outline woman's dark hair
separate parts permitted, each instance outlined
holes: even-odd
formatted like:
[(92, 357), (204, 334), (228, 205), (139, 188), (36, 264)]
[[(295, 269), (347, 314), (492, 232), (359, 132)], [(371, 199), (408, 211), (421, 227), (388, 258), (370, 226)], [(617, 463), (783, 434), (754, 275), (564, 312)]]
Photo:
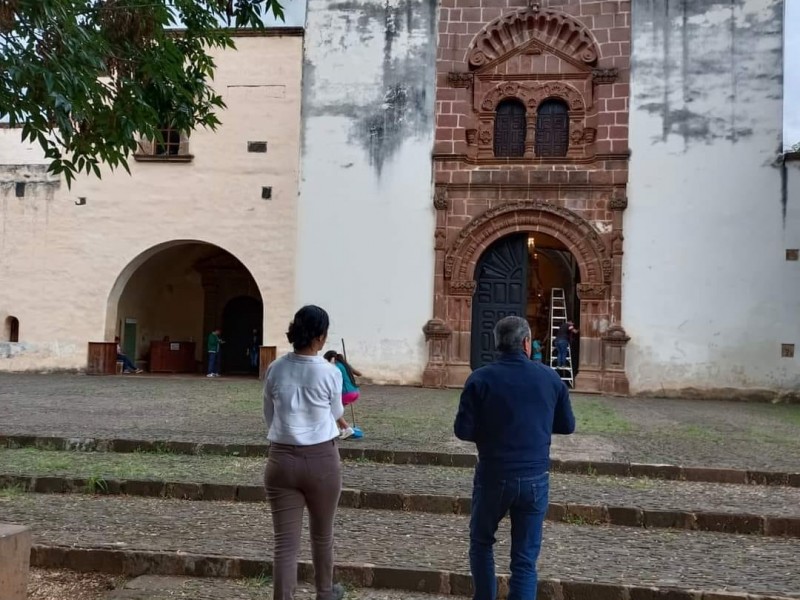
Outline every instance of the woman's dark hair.
[(329, 317), (326, 311), (320, 307), (313, 305), (307, 305), (298, 310), (289, 326), (287, 333), (287, 339), (292, 345), (295, 351), (305, 350), (311, 346), (313, 340), (327, 335), (330, 322)]
[(324, 359), (324, 360), (329, 361), (337, 356), (337, 354), (335, 350), (329, 350), (323, 355)]

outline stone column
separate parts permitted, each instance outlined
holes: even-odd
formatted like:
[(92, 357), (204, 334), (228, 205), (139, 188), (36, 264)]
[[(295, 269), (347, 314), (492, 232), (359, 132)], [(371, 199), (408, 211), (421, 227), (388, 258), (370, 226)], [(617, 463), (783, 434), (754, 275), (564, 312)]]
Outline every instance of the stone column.
[(600, 391), (602, 384), (602, 353), (601, 338), (603, 323), (603, 319), (607, 318), (608, 308), (608, 286), (601, 283), (580, 283), (577, 287), (580, 304), (581, 319), (580, 324), (580, 368), (575, 381), (575, 388), (581, 391), (594, 392)]
[(618, 325), (614, 325), (606, 331), (602, 338), (603, 348), (603, 375), (602, 392), (625, 395), (629, 394), (629, 384), (625, 371), (626, 345), (630, 338), (622, 327)]
[(453, 328), (453, 332), (447, 364), (447, 385), (456, 387), (462, 385), (470, 374), (472, 313), (472, 302), (476, 284), (475, 280), (450, 280), (448, 289), (447, 316), (446, 322)]
[(25, 600), (27, 596), (28, 573), (30, 563), (31, 541), (31, 531), (27, 528), (20, 525), (0, 524), (0, 597), (4, 600)]
[(423, 386), (441, 388), (446, 386), (447, 375), (446, 360), (449, 353), (449, 346), (452, 335), (452, 329), (441, 319), (434, 318), (427, 322), (423, 330), (429, 350), (429, 358), (423, 376)]
[(433, 204), (436, 211), (435, 248), (435, 261), (433, 311), (433, 317), (424, 325), (423, 330), (428, 347), (429, 358), (423, 374), (423, 386), (440, 388), (446, 385), (447, 372), (446, 367), (447, 359), (450, 353), (450, 340), (452, 336), (452, 330), (446, 322), (446, 296), (444, 274), (444, 264), (447, 244), (446, 239), (447, 214), (449, 207), (446, 184), (436, 184), (434, 192)]

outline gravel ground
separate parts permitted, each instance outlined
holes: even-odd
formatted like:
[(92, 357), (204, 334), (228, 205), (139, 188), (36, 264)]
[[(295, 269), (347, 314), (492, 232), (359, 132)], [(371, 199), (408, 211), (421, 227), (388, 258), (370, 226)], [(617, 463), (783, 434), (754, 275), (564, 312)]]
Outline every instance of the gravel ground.
[[(234, 580), (224, 579), (142, 576), (127, 583), (124, 588), (109, 595), (107, 600), (170, 600), (175, 599), (200, 600), (272, 600), (272, 587), (269, 579)], [(453, 596), (437, 596), (403, 591), (348, 588), (346, 600), (458, 600)], [(300, 583), (295, 595), (295, 600), (314, 600), (315, 596), (312, 586)]]
[[(587, 526), (546, 523), (540, 570), (543, 577), (704, 589), (728, 589), (742, 592), (784, 595), (800, 598), (800, 540), (667, 530)], [(116, 497), (96, 498), (27, 494), (8, 497), (0, 506), (5, 520), (33, 525), (36, 543), (69, 546), (174, 551), (259, 558), (271, 556), (271, 520), (264, 504), (193, 502)], [(425, 515), (379, 511), (341, 509), (336, 518), (338, 560), (387, 566), (467, 572), (467, 518), (447, 515)], [(501, 572), (506, 570), (510, 530), (504, 522), (498, 533), (497, 557)], [(309, 560), (309, 550), (305, 540), (300, 556)]]
[(57, 570), (33, 569), (29, 573), (28, 600), (104, 600), (109, 592), (121, 584), (121, 579), (117, 577), (103, 574), (87, 573), (76, 573), (71, 571)]
[[(781, 516), (800, 516), (800, 488), (671, 481), (637, 478), (592, 476), (554, 473), (551, 479), (551, 502), (636, 507), (648, 509), (726, 512)], [(128, 454), (61, 452), (30, 449), (9, 450), (0, 448), (0, 473), (31, 475), (57, 475), (73, 477), (99, 477), (121, 479), (154, 479), (167, 481), (261, 485), (263, 479), (264, 459), (158, 454)], [(344, 487), (369, 491), (395, 492), (470, 497), (472, 488), (472, 469), (382, 464), (346, 460), (344, 464)]]
[[(0, 374), (0, 433), (86, 437), (114, 437), (201, 442), (263, 443), (265, 437), (261, 415), (260, 384), (255, 380), (178, 377), (91, 377), (75, 375)], [(795, 470), (800, 464), (800, 406), (693, 400), (574, 397), (579, 424), (579, 434), (554, 439), (553, 455), (560, 458), (646, 462), (783, 470)], [(422, 388), (365, 386), (356, 410), (359, 425), (367, 432), (364, 440), (347, 442), (378, 448), (459, 452), (473, 452), (473, 446), (457, 441), (452, 434), (452, 422), (460, 393), (455, 390), (431, 390)]]

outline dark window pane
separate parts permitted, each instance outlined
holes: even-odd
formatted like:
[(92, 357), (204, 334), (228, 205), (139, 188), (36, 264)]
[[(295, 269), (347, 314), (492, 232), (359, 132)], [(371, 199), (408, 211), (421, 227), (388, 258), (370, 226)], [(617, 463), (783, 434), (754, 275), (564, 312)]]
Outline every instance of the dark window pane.
[(537, 114), (535, 149), (536, 156), (551, 157), (566, 156), (568, 148), (569, 136), (569, 117), (567, 104), (559, 100), (547, 100), (540, 105)]
[(505, 100), (498, 105), (495, 117), (494, 144), (494, 156), (499, 157), (522, 157), (525, 151), (526, 129), (526, 110), (523, 104), (516, 100)]
[(163, 141), (156, 140), (155, 145), (155, 154), (161, 156), (178, 156), (180, 149), (180, 132), (170, 128), (164, 128), (160, 130)]

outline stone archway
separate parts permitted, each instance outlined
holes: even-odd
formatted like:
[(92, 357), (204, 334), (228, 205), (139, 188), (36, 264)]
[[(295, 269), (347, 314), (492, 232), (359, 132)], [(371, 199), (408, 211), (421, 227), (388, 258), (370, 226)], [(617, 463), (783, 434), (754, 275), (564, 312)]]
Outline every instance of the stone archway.
[(434, 386), (457, 386), (462, 384), (470, 372), (472, 321), (472, 300), (475, 289), (475, 270), (482, 254), (496, 241), (518, 232), (543, 233), (560, 241), (576, 259), (582, 282), (577, 287), (580, 303), (580, 318), (582, 325), (580, 355), (580, 375), (576, 383), (577, 388), (586, 391), (610, 391), (623, 393), (627, 391), (627, 381), (624, 371), (624, 348), (627, 338), (619, 322), (620, 290), (618, 260), (614, 260), (617, 237), (603, 236), (586, 220), (569, 209), (542, 201), (517, 201), (503, 204), (490, 209), (472, 219), (443, 254), (443, 267), (437, 277), (433, 319), (426, 324), (424, 330), (430, 346), (428, 364), (424, 377), (424, 384)]
[[(217, 245), (199, 240), (173, 240), (149, 248), (132, 259), (123, 269), (109, 292), (106, 314), (106, 339), (110, 340), (119, 335), (124, 350), (134, 360), (138, 360), (152, 367), (151, 349), (167, 342), (187, 349), (187, 357), (181, 359), (181, 370), (189, 373), (189, 362), (193, 359), (192, 372), (199, 371), (205, 361), (206, 342), (209, 332), (223, 325), (224, 309), (228, 302), (239, 297), (251, 297), (257, 305), (256, 314), (248, 321), (248, 327), (263, 332), (263, 301), (257, 282), (248, 268), (234, 255)], [(224, 371), (228, 362), (238, 372), (237, 361), (228, 361), (225, 351), (245, 354), (247, 340), (229, 350), (224, 346), (222, 365)]]

